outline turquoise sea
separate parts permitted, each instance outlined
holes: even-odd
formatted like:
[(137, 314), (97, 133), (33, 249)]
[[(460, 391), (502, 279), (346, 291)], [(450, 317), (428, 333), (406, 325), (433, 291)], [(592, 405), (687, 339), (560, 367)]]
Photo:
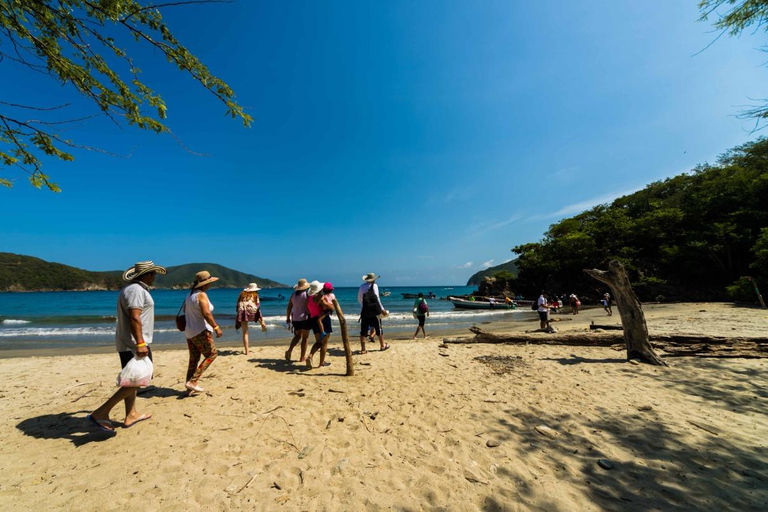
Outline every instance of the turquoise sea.
[[(0, 350), (70, 347), (87, 345), (94, 346), (111, 346), (114, 342), (117, 291), (93, 291), (89, 292), (52, 292), (0, 293)], [(455, 310), (451, 302), (440, 298), (471, 293), (476, 287), (458, 286), (404, 287), (388, 287), (381, 285), (379, 290), (391, 292), (389, 297), (382, 297), (382, 302), (391, 315), (383, 320), (384, 333), (402, 333), (415, 331), (416, 323), (412, 316), (413, 299), (403, 299), (402, 293), (434, 293), (438, 298), (429, 300), (430, 314), (427, 324), (427, 333), (432, 329), (462, 328), (500, 318), (520, 318), (528, 310)], [(174, 318), (187, 292), (183, 290), (152, 290), (156, 305), (155, 343), (185, 345), (183, 334), (175, 329)], [(265, 289), (260, 292), (263, 312), (268, 328), (265, 334), (258, 329), (250, 329), (251, 345), (270, 339), (284, 338), (290, 335), (284, 328), (286, 305), (292, 289)], [(224, 330), (223, 342), (240, 342), (239, 333), (234, 329), (236, 300), (240, 289), (213, 289), (208, 292), (214, 307), (214, 316)], [(338, 287), (335, 292), (346, 318), (350, 336), (358, 336), (359, 306), (357, 302), (357, 287)], [(338, 332), (338, 321), (333, 317), (334, 328)]]

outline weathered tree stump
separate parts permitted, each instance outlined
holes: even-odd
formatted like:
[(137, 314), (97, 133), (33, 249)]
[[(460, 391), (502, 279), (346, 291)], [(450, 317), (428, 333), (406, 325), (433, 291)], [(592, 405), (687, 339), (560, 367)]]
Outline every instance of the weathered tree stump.
[(346, 376), (354, 376), (352, 352), (349, 342), (345, 318), (342, 310), (337, 300), (334, 297), (333, 303), (334, 309), (335, 309), (340, 326), (342, 340), (346, 358)]
[(655, 365), (668, 366), (665, 362), (657, 355), (650, 344), (647, 326), (641, 306), (632, 288), (623, 265), (618, 260), (614, 260), (609, 263), (609, 269), (605, 271), (596, 269), (584, 269), (585, 273), (609, 286), (614, 297), (620, 314), (627, 351), (627, 360), (638, 358)]

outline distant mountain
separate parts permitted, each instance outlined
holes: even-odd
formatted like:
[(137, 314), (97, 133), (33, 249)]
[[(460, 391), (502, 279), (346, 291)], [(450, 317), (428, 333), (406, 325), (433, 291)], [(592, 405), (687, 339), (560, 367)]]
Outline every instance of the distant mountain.
[(486, 276), (491, 277), (496, 273), (500, 271), (507, 271), (517, 276), (518, 272), (518, 269), (515, 261), (511, 261), (480, 271), (471, 276), (467, 283), (467, 286), (478, 286)]
[[(56, 263), (52, 263), (34, 257), (9, 253), (0, 253), (0, 292), (17, 291), (74, 291), (97, 290), (116, 290), (125, 284), (122, 278), (123, 271), (94, 272)], [(167, 267), (168, 275), (158, 275), (155, 284), (156, 288), (186, 288), (190, 286), (196, 273), (201, 270), (208, 270), (212, 275), (221, 278), (212, 286), (218, 288), (232, 288), (243, 287), (253, 281), (263, 288), (288, 287), (280, 283), (237, 271), (220, 265), (208, 263), (193, 263), (177, 266)]]

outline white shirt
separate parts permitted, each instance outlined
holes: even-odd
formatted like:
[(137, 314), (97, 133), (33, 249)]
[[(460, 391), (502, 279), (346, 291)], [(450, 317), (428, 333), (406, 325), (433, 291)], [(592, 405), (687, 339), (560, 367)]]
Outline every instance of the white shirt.
[(142, 282), (135, 281), (121, 289), (118, 297), (117, 308), (116, 351), (133, 351), (137, 343), (132, 334), (131, 327), (131, 309), (141, 309), (141, 328), (144, 341), (148, 344), (152, 343), (154, 324), (154, 302), (146, 285)]
[(383, 312), (385, 309), (382, 304), (380, 298), (378, 287), (375, 282), (373, 283), (367, 283), (367, 282), (359, 287), (358, 296), (358, 302), (361, 306), (360, 314), (362, 314), (362, 309), (363, 297), (364, 293), (368, 291), (372, 285), (374, 293), (376, 296), (380, 307)]
[(541, 296), (540, 296), (537, 303), (538, 307), (537, 311), (540, 312), (547, 312), (548, 310), (547, 306), (548, 304), (547, 300), (543, 295)]
[[(196, 291), (187, 297), (185, 301), (184, 312), (186, 316), (186, 321), (185, 338), (190, 339), (196, 336), (206, 330), (213, 332), (213, 327), (203, 318), (201, 307), (199, 303), (199, 297), (200, 291)], [(214, 309), (213, 305), (209, 300), (209, 311), (212, 313)]]

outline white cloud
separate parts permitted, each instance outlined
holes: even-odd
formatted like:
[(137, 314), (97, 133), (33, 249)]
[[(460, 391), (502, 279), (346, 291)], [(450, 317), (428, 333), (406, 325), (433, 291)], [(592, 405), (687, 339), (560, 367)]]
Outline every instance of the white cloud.
[(507, 219), (492, 223), (483, 224), (470, 228), (471, 234), (472, 235), (476, 236), (484, 234), (490, 231), (498, 229), (514, 222), (520, 219), (521, 215), (517, 214)]
[(494, 259), (490, 259), (492, 260), (487, 261), (482, 264), (483, 268), (487, 268), (486, 269), (494, 265)]
[(610, 203), (617, 198), (628, 195), (645, 187), (643, 186), (628, 190), (611, 192), (606, 194), (562, 207), (560, 210), (550, 214), (544, 214), (531, 216), (525, 221), (532, 221), (555, 218), (561, 218), (572, 215), (581, 213), (595, 206), (602, 204)]
[(467, 269), (472, 267), (473, 266), (473, 262), (472, 261), (468, 261), (462, 265), (459, 265), (457, 268), (463, 269)]

